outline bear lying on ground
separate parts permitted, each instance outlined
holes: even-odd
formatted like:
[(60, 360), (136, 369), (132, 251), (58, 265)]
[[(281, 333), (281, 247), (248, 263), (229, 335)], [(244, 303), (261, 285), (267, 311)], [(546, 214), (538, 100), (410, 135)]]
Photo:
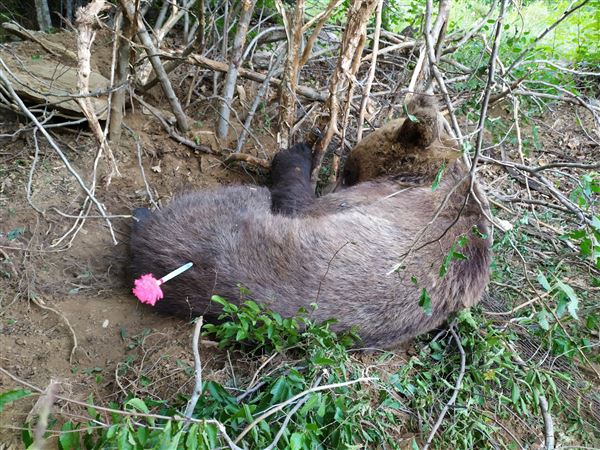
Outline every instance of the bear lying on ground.
[[(131, 245), (133, 277), (151, 273), (161, 276), (189, 261), (195, 263), (193, 268), (162, 286), (166, 297), (155, 305), (157, 310), (187, 318), (202, 315), (209, 321), (219, 316), (220, 307), (209, 299), (215, 294), (240, 303), (240, 284), (250, 291), (252, 298), (285, 316), (295, 315), (300, 307), (310, 310), (311, 303), (318, 306), (310, 315), (317, 320), (336, 318), (334, 329), (345, 330), (355, 326), (365, 346), (389, 348), (439, 326), (452, 312), (471, 306), (480, 300), (489, 278), (490, 244), (487, 200), (475, 182), (472, 188), (469, 173), (452, 141), (441, 135), (435, 109), (420, 99), (410, 109), (418, 122), (399, 122), (380, 142), (390, 148), (385, 152), (405, 161), (405, 167), (390, 156), (389, 167), (378, 170), (367, 168), (371, 157), (367, 150), (354, 154), (347, 178), (338, 192), (315, 199), (302, 176), (286, 178), (285, 168), (275, 175), (273, 200), (268, 188), (253, 186), (235, 186), (185, 194), (143, 220), (132, 230)], [(437, 188), (424, 181), (443, 160), (448, 166)], [(432, 299), (430, 312), (418, 304), (424, 291)], [(451, 249), (463, 256), (448, 261)], [(423, 160), (426, 167), (410, 173)], [(294, 163), (280, 166), (294, 169)], [(444, 208), (436, 212), (444, 200)], [(393, 270), (401, 262), (400, 270)]]

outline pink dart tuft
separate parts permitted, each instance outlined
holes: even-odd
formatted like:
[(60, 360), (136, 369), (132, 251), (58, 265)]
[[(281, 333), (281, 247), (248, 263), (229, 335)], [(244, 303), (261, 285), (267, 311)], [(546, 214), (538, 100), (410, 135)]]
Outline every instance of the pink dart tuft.
[(133, 289), (133, 293), (142, 303), (146, 303), (154, 306), (157, 301), (164, 297), (160, 284), (162, 284), (161, 280), (157, 280), (152, 274), (144, 274), (134, 282), (135, 286)]

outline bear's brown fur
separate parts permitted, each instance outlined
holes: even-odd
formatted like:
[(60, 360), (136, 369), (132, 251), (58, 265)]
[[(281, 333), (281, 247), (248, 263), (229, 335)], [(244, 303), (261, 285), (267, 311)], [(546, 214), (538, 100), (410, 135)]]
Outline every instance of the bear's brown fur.
[[(367, 346), (390, 347), (440, 325), (451, 313), (479, 302), (488, 281), (491, 242), (487, 220), (479, 205), (488, 213), (488, 204), (477, 183), (471, 192), (468, 171), (449, 139), (441, 135), (435, 110), (422, 106), (412, 109), (420, 122), (400, 123), (396, 131), (387, 128), (382, 131), (397, 147), (388, 150), (371, 148), (377, 155), (410, 155), (430, 168), (416, 170), (418, 178), (431, 175), (433, 165), (448, 159), (449, 165), (436, 191), (429, 185), (406, 185), (404, 168), (387, 156), (382, 161), (390, 166), (380, 169), (369, 166), (368, 150), (362, 150), (354, 156), (358, 180), (338, 192), (316, 199), (299, 213), (295, 209), (292, 216), (272, 212), (271, 195), (267, 189), (253, 186), (222, 187), (211, 191), (191, 193), (173, 200), (170, 205), (156, 212), (133, 231), (131, 241), (133, 276), (145, 273), (163, 274), (191, 260), (195, 265), (192, 269), (164, 285), (165, 298), (156, 305), (157, 310), (188, 318), (197, 314), (213, 320), (219, 312), (218, 306), (210, 302), (211, 295), (217, 294), (236, 302), (240, 301), (238, 283), (249, 289), (252, 297), (285, 316), (294, 315), (301, 306), (308, 309), (313, 302), (318, 306), (311, 316), (318, 320), (337, 318), (336, 330), (356, 328)], [(451, 261), (444, 277), (438, 274), (452, 246), (467, 259)], [(419, 304), (424, 289), (431, 299), (431, 313), (427, 314)], [(401, 260), (403, 268), (395, 273), (391, 271)], [(433, 220), (446, 196), (446, 205)]]
[(341, 186), (351, 186), (358, 183), (385, 177), (393, 177), (397, 180), (420, 184), (431, 182), (443, 164), (448, 165), (460, 156), (453, 141), (443, 134), (438, 112), (433, 98), (420, 94), (407, 107), (410, 117), (393, 120), (370, 134), (357, 144), (347, 159), (341, 179)]

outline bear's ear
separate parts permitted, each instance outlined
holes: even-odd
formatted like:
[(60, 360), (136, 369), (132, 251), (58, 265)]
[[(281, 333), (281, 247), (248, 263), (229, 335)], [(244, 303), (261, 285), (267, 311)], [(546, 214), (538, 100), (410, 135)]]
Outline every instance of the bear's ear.
[(432, 97), (423, 95), (419, 95), (414, 97), (407, 107), (408, 116), (398, 131), (396, 138), (397, 142), (409, 147), (425, 148), (429, 146), (439, 137), (440, 131), (440, 124), (438, 116), (438, 110)]

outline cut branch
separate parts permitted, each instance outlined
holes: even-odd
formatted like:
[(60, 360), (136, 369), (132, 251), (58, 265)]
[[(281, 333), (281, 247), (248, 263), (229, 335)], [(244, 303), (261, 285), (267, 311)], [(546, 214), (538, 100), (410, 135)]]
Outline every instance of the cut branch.
[(256, 1), (257, 0), (241, 0), (241, 10), (235, 37), (228, 70), (224, 85), (222, 97), (223, 97), (220, 110), (220, 116), (217, 129), (217, 136), (221, 139), (227, 138), (229, 127), (229, 120), (231, 109), (231, 104), (234, 94), (239, 70), (242, 60), (243, 47), (245, 42), (249, 24)]
[(135, 7), (129, 0), (119, 0), (121, 7), (130, 21), (137, 24), (137, 34), (144, 47), (147, 54), (150, 60), (157, 77), (160, 81), (165, 95), (177, 120), (177, 125), (180, 131), (185, 132), (188, 130), (187, 118), (173, 89), (167, 74), (157, 53), (151, 37), (141, 19), (136, 13)]

